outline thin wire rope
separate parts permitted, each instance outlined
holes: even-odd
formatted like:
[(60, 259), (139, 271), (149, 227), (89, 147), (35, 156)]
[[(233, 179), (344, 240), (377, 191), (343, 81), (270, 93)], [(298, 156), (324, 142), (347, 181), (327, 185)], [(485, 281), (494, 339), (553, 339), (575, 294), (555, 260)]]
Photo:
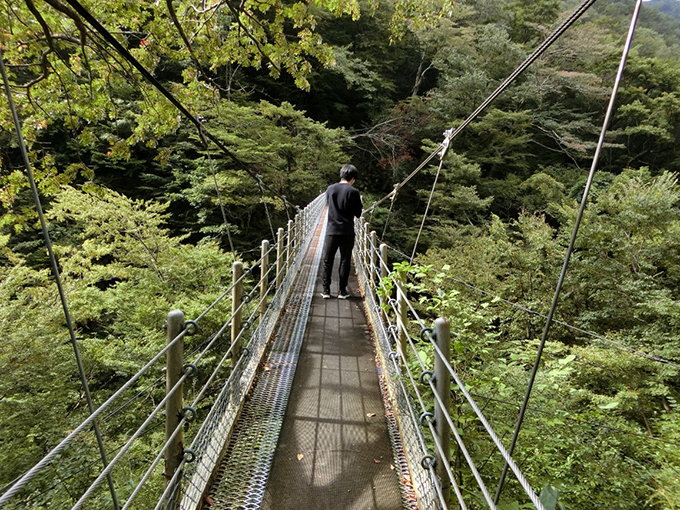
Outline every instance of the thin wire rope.
[(184, 425), (187, 421), (187, 414), (185, 412), (170, 436), (166, 440), (163, 446), (133, 491), (127, 499), (121, 510), (127, 510), (141, 491), (144, 485), (148, 480), (156, 467), (180, 431), (182, 431)]
[(430, 335), (428, 335), (431, 344), (436, 352), (442, 360), (445, 366), (453, 378), (456, 384), (464, 396), (491, 438), (507, 464), (513, 472), (519, 483), (537, 508), (542, 509), (543, 507), (539, 499), (535, 494), (533, 490), (521, 471), (512, 458), (512, 454), (505, 448), (495, 432), (462, 382), (451, 365), (448, 359), (445, 358), (443, 354)]
[(235, 252), (230, 231), (230, 225), (227, 219), (226, 213), (219, 188), (216, 176), (215, 165), (213, 160), (211, 156), (207, 141), (204, 137), (202, 132), (200, 132), (201, 137), (206, 147), (206, 151), (213, 179), (214, 186), (218, 200), (218, 202), (222, 215), (226, 231), (231, 252)]
[[(382, 234), (381, 238), (385, 237), (387, 229), (392, 213), (396, 196), (396, 188), (391, 196), (390, 205), (384, 225)], [(373, 214), (373, 211), (377, 205), (377, 202), (372, 205), (370, 209), (371, 215)]]
[(261, 195), (266, 215), (269, 225), (272, 236), (272, 239), (275, 239), (275, 233), (272, 221), (266, 200), (266, 198), (262, 183), (262, 179), (261, 175), (258, 175), (258, 180), (257, 180)]
[[(405, 361), (405, 358), (401, 358), (404, 360), (403, 366), (405, 369), (412, 386), (413, 392), (416, 396), (424, 417), (428, 410), (424, 401), (423, 396), (418, 387), (412, 372)], [(435, 446), (435, 449), (442, 458), (448, 458), (448, 452), (444, 452), (441, 444), (438, 439), (436, 431), (433, 426), (432, 420), (426, 420)], [(463, 510), (467, 510), (467, 507), (449, 466), (444, 465), (445, 469), (451, 481), (458, 500)], [(440, 484), (435, 485), (440, 489), (438, 493), (443, 500)], [(444, 502), (444, 508), (448, 507), (447, 502)]]
[[(520, 410), (509, 451), (510, 455), (514, 452), (539, 366), (545, 344), (547, 339), (554, 314), (556, 310), (559, 298), (584, 212), (601, 151), (604, 144), (605, 135), (614, 111), (616, 97), (622, 77), (640, 11), (642, 0), (637, 0), (631, 20), (608, 106), (591, 167), (582, 197), (580, 206), (555, 291), (536, 356), (522, 406)], [(497, 504), (501, 494), (508, 468), (507, 463), (503, 469), (496, 494), (495, 500)]]
[(445, 156), (448, 149), (448, 144), (446, 148), (441, 155), (440, 164), (439, 162), (438, 168), (432, 187), (421, 223), (409, 262), (412, 263), (416, 253), (418, 245), (424, 226), (427, 216), (438, 181), (442, 168)]
[[(499, 451), (511, 468), (521, 486), (537, 508), (543, 509), (541, 502), (526, 479), (503, 446), (502, 443), (486, 419), (476, 403), (454, 371), (448, 360), (444, 357), (442, 352), (433, 340), (430, 334), (429, 339), (433, 347), (444, 363), (459, 388), (472, 408)], [(423, 321), (418, 315), (400, 286), (396, 286), (397, 296), (402, 295), (409, 310), (420, 327), (425, 330)], [(420, 358), (416, 347), (410, 336), (407, 333), (407, 343), (413, 352), (413, 356), (423, 371), (423, 375), (426, 372), (424, 363)], [(390, 327), (395, 343), (398, 339), (398, 325), (392, 328), (390, 323)], [(392, 309), (394, 313), (397, 313), (396, 305), (397, 299), (389, 299), (388, 304)], [(404, 361), (404, 365), (410, 374), (410, 370), (403, 352), (401, 356)], [(421, 400), (419, 391), (416, 388), (418, 399)], [(389, 275), (396, 280), (394, 272)], [(383, 262), (378, 254), (379, 259)]]
[[(203, 132), (207, 138), (211, 140), (217, 147), (252, 178), (257, 180), (256, 173), (246, 163), (241, 160), (231, 151), (215, 136), (202, 126), (201, 122), (193, 115), (189, 112), (187, 108), (154, 77), (105, 27), (98, 22), (91, 13), (76, 0), (65, 0), (68, 4), (98, 32), (103, 39), (112, 46), (123, 58), (140, 72), (144, 78), (173, 104), (199, 131), (203, 128)], [(281, 195), (265, 184), (266, 188), (275, 195), (280, 197), (287, 206), (289, 203), (285, 196)]]
[[(570, 415), (563, 412), (564, 414), (555, 413), (538, 407), (529, 407), (529, 409), (537, 413), (566, 419), (576, 424), (583, 424), (605, 429), (622, 434), (631, 436), (651, 441), (670, 445), (680, 447), (680, 441), (676, 442), (670, 441), (645, 434), (629, 431), (615, 427), (578, 418)], [(509, 406), (515, 407), (519, 410), (520, 406), (519, 404), (507, 401), (499, 398), (471, 392), (472, 395), (491, 402), (495, 402)]]
[(108, 421), (113, 418), (118, 414), (123, 411), (130, 406), (136, 401), (142, 398), (143, 395), (151, 394), (154, 390), (158, 389), (160, 384), (164, 381), (164, 376), (160, 376), (150, 383), (144, 388), (140, 390), (133, 396), (125, 402), (118, 407), (102, 417), (101, 422), (103, 423)]
[[(680, 369), (680, 364), (674, 361), (663, 358), (657, 355), (643, 352), (620, 342), (615, 341), (597, 333), (583, 329), (577, 326), (553, 318), (553, 322), (567, 328), (612, 345), (621, 349), (627, 351), (631, 354), (656, 362), (666, 364)], [(446, 278), (497, 300), (501, 301), (522, 311), (546, 319), (547, 315), (501, 297), (493, 293), (480, 288), (470, 283), (455, 277), (447, 275)], [(386, 245), (388, 249), (407, 259), (409, 256), (381, 240), (381, 243)], [(377, 253), (378, 258), (385, 266), (386, 264), (378, 252)], [(388, 289), (384, 288), (385, 292)]]
[[(0, 47), (0, 71), (2, 75), (5, 91), (17, 136), (18, 142), (29, 182), (51, 266), (55, 283), (57, 287), (77, 367), (90, 415), (92, 415), (95, 410), (79, 349), (65, 291), (62, 283), (60, 270), (54, 250), (42, 207), (41, 201), (31, 166), (22, 132), (22, 126), (13, 99), (9, 81), (4, 64), (4, 55)], [(108, 462), (101, 432), (97, 420), (93, 420), (92, 423), (102, 462), (106, 469)], [(107, 477), (108, 484), (115, 510), (119, 508), (118, 500), (112, 477)]]
[(400, 183), (395, 185), (394, 191), (372, 204), (371, 208), (376, 207), (394, 194), (424, 168), (427, 163), (443, 150), (447, 150), (450, 141), (454, 138), (466, 127), (478, 117), (486, 108), (491, 103), (503, 92), (508, 88), (510, 84), (532, 64), (569, 28), (594, 4), (596, 0), (585, 0), (582, 4), (565, 19), (532, 53), (521, 65), (517, 67), (503, 83), (492, 93), (487, 98), (475, 111), (456, 128), (447, 130), (444, 141), (419, 166)]
[[(397, 353), (401, 358), (402, 362), (402, 366), (406, 371), (419, 404), (424, 416), (428, 412), (425, 403), (423, 395), (415, 381), (413, 374), (408, 364), (405, 353)], [(431, 420), (428, 420), (428, 425), (433, 440), (435, 444), (435, 449), (443, 460), (449, 457), (448, 452), (444, 452), (440, 442), (439, 442), (436, 431), (433, 426)], [(449, 465), (443, 465), (454, 488), (458, 501), (465, 510), (466, 508), (465, 502), (452, 473)], [(408, 342), (424, 373), (425, 366), (422, 361), (415, 346), (409, 336)], [(432, 386), (431, 381), (429, 386)]]
[(142, 424), (135, 432), (106, 467), (73, 506), (71, 510), (77, 510), (81, 508), (85, 502), (102, 482), (105, 478), (109, 476), (113, 469), (132, 445), (142, 434), (146, 428), (162, 409), (170, 398), (174, 395), (189, 376), (189, 372), (184, 372), (175, 385), (168, 391), (166, 395)]
[[(423, 452), (428, 452), (429, 449), (422, 434), (417, 434), (417, 439)], [(410, 395), (412, 394), (405, 385), (402, 377), (397, 378), (398, 383), (401, 387), (401, 390), (404, 395)], [(401, 373), (402, 368), (395, 356), (394, 356), (391, 360), (396, 373)], [(392, 331), (393, 338), (396, 342), (395, 332), (397, 325), (391, 322), (388, 316), (387, 321), (389, 325), (388, 332)], [(405, 363), (403, 363), (413, 387), (415, 384), (410, 370)], [(441, 487), (436, 482), (434, 485), (440, 499), (442, 498)], [(433, 480), (436, 480), (436, 473), (431, 465), (428, 469)], [(420, 395), (416, 385), (414, 391), (420, 402)], [(448, 504), (445, 503), (444, 508), (448, 508)]]
[[(59, 486), (71, 480), (81, 473), (100, 461), (99, 459), (94, 461), (89, 462), (75, 471), (70, 473), (47, 489), (35, 495), (33, 495), (24, 501), (25, 505), (29, 505), (40, 497), (54, 490)], [(163, 421), (145, 431), (145, 434), (150, 432), (164, 425)], [(122, 444), (116, 448), (107, 452), (108, 455), (114, 454), (124, 446)]]
[[(608, 338), (602, 335), (586, 330), (563, 321), (559, 320), (553, 318), (553, 322), (564, 327), (613, 345), (632, 354), (652, 361), (669, 365), (680, 369), (680, 364), (653, 354), (646, 353), (624, 344)], [(495, 300), (501, 301), (528, 314), (547, 319), (547, 315), (501, 297), (495, 294), (477, 287), (472, 284), (451, 276), (447, 276), (446, 278), (492, 298)]]
[(0, 497), (0, 505), (6, 503), (40, 471), (46, 466), (70, 444), (74, 438), (78, 435), (86, 428), (116, 400), (122, 393), (128, 389), (152, 366), (171, 348), (186, 335), (186, 329), (181, 332), (171, 341), (167, 343), (165, 347), (117, 391), (110, 397), (85, 420), (55, 447), (19, 479), (7, 492)]

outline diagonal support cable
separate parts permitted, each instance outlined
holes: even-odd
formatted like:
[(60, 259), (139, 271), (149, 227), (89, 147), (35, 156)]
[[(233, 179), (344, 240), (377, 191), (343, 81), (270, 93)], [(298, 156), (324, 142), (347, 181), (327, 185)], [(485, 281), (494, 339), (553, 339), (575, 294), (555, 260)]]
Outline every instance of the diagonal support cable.
[[(8, 78), (4, 64), (4, 56), (0, 47), (0, 69), (8, 102), (12, 115), (23, 160), (32, 192), (45, 243), (62, 306), (82, 385), (90, 414), (94, 413), (94, 408), (84, 367), (80, 355), (73, 324), (61, 278), (59, 266), (53, 248), (43, 211), (40, 198), (31, 167), (22, 133), (21, 122), (14, 104)], [(97, 419), (92, 422), (104, 468), (108, 466), (107, 457)], [(107, 479), (115, 510), (120, 509), (113, 481), (109, 473)]]
[[(158, 90), (163, 95), (201, 132), (210, 140), (226, 155), (243, 170), (253, 178), (257, 180), (256, 173), (244, 162), (240, 159), (231, 151), (214, 135), (205, 129), (197, 118), (188, 111), (186, 107), (153, 76), (102, 24), (98, 22), (91, 13), (76, 0), (65, 0), (72, 8), (96, 30), (118, 53), (142, 74), (146, 80)], [(282, 199), (287, 208), (289, 204), (286, 198), (278, 193), (270, 187), (265, 185), (269, 191)]]
[[(605, 135), (613, 114), (617, 94), (639, 15), (642, 0), (636, 0), (636, 4), (623, 50), (616, 77), (597, 146), (582, 197), (581, 202), (564, 261), (544, 328), (525, 396), (517, 421), (509, 451), (510, 457), (513, 454), (528, 404), (552, 321), (558, 303), (559, 297), (573, 250), (581, 221), (583, 217), (588, 197), (604, 142)], [(508, 468), (506, 462), (500, 479), (494, 502), (498, 503), (503, 487)]]
[(555, 42), (569, 28), (594, 4), (596, 0), (586, 0), (551, 33), (549, 37), (544, 40), (525, 61), (512, 72), (504, 82), (499, 85), (495, 91), (488, 96), (486, 100), (455, 129), (450, 129), (445, 132), (445, 138), (438, 148), (427, 157), (415, 170), (399, 183), (394, 185), (394, 189), (391, 193), (374, 203), (366, 212), (373, 209), (395, 194), (401, 188), (406, 184), (430, 162), (435, 156), (443, 151), (448, 149), (449, 142), (459, 134), (462, 129), (466, 127), (471, 123), (503, 92)]

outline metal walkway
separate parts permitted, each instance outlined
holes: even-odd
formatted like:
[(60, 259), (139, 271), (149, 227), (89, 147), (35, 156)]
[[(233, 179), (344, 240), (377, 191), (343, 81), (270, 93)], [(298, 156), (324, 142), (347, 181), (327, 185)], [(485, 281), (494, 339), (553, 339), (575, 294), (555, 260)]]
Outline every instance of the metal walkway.
[(373, 347), (356, 278), (353, 274), (349, 284), (353, 297), (345, 301), (337, 299), (323, 300), (320, 295), (320, 276), (318, 271), (324, 231), (320, 228), (302, 267), (261, 373), (239, 419), (223, 462), (219, 467), (205, 509), (252, 509), (281, 510), (307, 508), (318, 510), (398, 510), (404, 508), (400, 487), (399, 464), (394, 462)]

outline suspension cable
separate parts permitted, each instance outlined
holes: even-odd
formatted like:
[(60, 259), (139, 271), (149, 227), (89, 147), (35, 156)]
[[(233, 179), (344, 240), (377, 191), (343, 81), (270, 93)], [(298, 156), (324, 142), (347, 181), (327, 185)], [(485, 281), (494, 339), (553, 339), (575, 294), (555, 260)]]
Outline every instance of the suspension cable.
[[(257, 180), (256, 173), (244, 162), (240, 159), (230, 150), (214, 135), (204, 128), (198, 118), (190, 113), (186, 107), (153, 76), (120, 42), (84, 7), (76, 0), (64, 0), (82, 17), (126, 60), (140, 72), (148, 82), (152, 85), (163, 95), (200, 131), (203, 129), (203, 133), (209, 139), (226, 155), (252, 178)], [(271, 193), (281, 198), (287, 206), (289, 204), (286, 198), (278, 193), (270, 187), (265, 185)]]
[[(60, 270), (53, 248), (50, 235), (43, 212), (41, 201), (31, 166), (22, 132), (21, 123), (13, 99), (8, 78), (4, 64), (4, 56), (0, 47), (0, 69), (8, 102), (11, 112), (24, 164), (27, 174), (40, 223), (54, 278), (60, 298), (64, 315), (80, 378), (90, 414), (95, 410), (76, 338), (74, 327), (61, 277)], [(108, 466), (107, 456), (98, 422), (95, 418), (92, 423), (96, 437), (101, 458), (104, 468)], [(115, 510), (119, 508), (118, 500), (112, 478), (108, 474), (107, 479)]]
[(431, 203), (443, 165), (444, 159), (448, 151), (449, 145), (449, 139), (445, 137), (445, 143), (444, 147), (440, 152), (440, 161), (438, 168), (432, 187), (426, 207), (413, 249), (409, 262), (409, 264), (412, 264), (416, 253), (420, 237), (423, 230), (424, 226)]
[(204, 128), (201, 124), (201, 129), (199, 129), (199, 135), (205, 146), (210, 168), (212, 173), (213, 181), (219, 205), (222, 215), (230, 248), (233, 253), (235, 251), (230, 232), (230, 225), (227, 219), (226, 213), (217, 181), (214, 162), (211, 156), (207, 140), (202, 129)]
[[(642, 0), (636, 0), (635, 9), (631, 21), (608, 106), (591, 167), (582, 197), (580, 206), (562, 267), (548, 314), (522, 406), (519, 413), (509, 452), (512, 457), (529, 401), (544, 348), (558, 301), (581, 222), (583, 217), (588, 197), (604, 142), (605, 135), (613, 114), (617, 94), (639, 15)], [(508, 466), (506, 462), (500, 479), (495, 498), (496, 504), (500, 497), (508, 470)]]
[(258, 185), (262, 196), (262, 200), (272, 236), (272, 240), (276, 239), (276, 237), (272, 221), (267, 204), (262, 182), (262, 176), (258, 174), (257, 179)]
[(488, 96), (486, 100), (465, 120), (455, 129), (446, 130), (444, 140), (437, 149), (430, 154), (417, 168), (402, 181), (395, 185), (395, 190), (373, 204), (372, 208), (376, 207), (389, 198), (413, 178), (418, 173), (439, 153), (443, 150), (448, 150), (448, 144), (454, 138), (466, 127), (478, 117), (486, 108), (493, 101), (513, 83), (516, 78), (520, 75), (532, 64), (569, 28), (594, 4), (596, 0), (586, 0), (547, 37), (522, 64), (516, 68), (504, 82), (500, 84), (496, 90)]

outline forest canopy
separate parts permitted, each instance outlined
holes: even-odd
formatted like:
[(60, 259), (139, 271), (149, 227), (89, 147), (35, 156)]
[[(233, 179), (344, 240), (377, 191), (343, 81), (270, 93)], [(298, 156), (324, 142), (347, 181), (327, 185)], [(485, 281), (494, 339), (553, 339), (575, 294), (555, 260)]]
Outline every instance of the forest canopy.
[[(116, 51), (70, 0), (5, 0), (0, 6), (0, 49), (61, 269), (87, 373), (97, 401), (103, 401), (163, 343), (162, 323), (171, 308), (197, 313), (228, 285), (233, 259), (246, 256), (335, 180), (340, 166), (350, 160), (360, 171), (359, 186), (367, 209), (388, 195), (442, 142), (445, 130), (457, 127), (582, 2), (571, 0), (298, 0), (81, 2), (132, 59)], [(680, 395), (680, 185), (680, 1), (654, 0), (644, 2), (549, 341), (516, 457), (532, 485), (560, 493), (554, 508), (680, 509), (680, 422), (677, 406)], [(431, 163), (365, 217), (383, 240), (407, 261), (401, 267), (426, 316), (449, 316), (455, 332), (455, 369), (482, 402), (500, 436), (512, 431), (581, 200), (634, 6), (634, 0), (600, 0), (453, 141), (433, 190), (437, 164)], [(7, 333), (0, 354), (1, 488), (26, 471), (87, 414), (6, 95), (0, 96), (0, 324)], [(62, 467), (63, 484), (27, 495), (29, 508), (67, 508), (86, 481), (70, 475), (76, 466), (92, 459), (94, 448), (84, 444)], [(480, 448), (472, 453), (490, 479), (497, 477), (503, 463)], [(526, 508), (517, 486), (508, 485), (499, 509)], [(474, 443), (470, 409), (456, 401), (455, 415)], [(125, 424), (111, 420), (104, 432), (113, 443), (126, 433)], [(142, 77), (132, 58), (190, 114), (185, 116), (154, 83)], [(470, 477), (456, 451), (454, 467), (461, 481)], [(429, 208), (414, 260), (409, 260), (429, 201)], [(154, 381), (139, 381), (142, 393)], [(143, 395), (157, 399), (157, 387)], [(140, 477), (131, 463), (128, 477)]]

